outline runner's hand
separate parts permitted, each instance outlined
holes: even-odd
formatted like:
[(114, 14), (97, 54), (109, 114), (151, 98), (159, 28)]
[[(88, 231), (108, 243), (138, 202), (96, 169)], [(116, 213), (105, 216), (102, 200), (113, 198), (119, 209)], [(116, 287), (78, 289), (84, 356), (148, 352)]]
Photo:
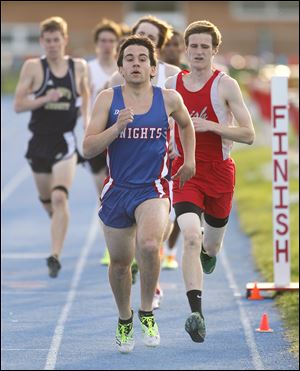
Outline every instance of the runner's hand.
[(173, 180), (179, 178), (180, 178), (180, 182), (179, 184), (180, 190), (184, 185), (186, 181), (187, 181), (195, 175), (195, 163), (191, 164), (188, 164), (184, 163), (178, 170), (176, 174), (170, 178)]
[(60, 99), (62, 95), (59, 91), (55, 89), (52, 89), (48, 91), (46, 95), (47, 101), (48, 102), (56, 102)]
[(128, 124), (132, 122), (134, 118), (134, 114), (132, 108), (126, 108), (121, 110), (120, 110), (116, 124), (117, 127), (119, 132), (121, 132)]

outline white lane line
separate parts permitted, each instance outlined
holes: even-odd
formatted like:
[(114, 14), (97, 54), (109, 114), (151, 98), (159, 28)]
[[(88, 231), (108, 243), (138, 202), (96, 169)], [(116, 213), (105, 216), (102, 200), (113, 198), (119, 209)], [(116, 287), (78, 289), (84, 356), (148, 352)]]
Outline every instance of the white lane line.
[(255, 370), (265, 370), (262, 360), (258, 351), (250, 321), (247, 315), (247, 313), (243, 306), (243, 302), (238, 298), (241, 296), (233, 274), (232, 273), (233, 271), (230, 265), (228, 260), (224, 248), (220, 255), (220, 259), (222, 264), (224, 268), (226, 277), (233, 292), (239, 309), (240, 318), (244, 331), (247, 344), (249, 348), (252, 360), (253, 365)]
[(30, 174), (30, 170), (28, 165), (25, 165), (9, 182), (5, 185), (1, 191), (1, 206), (8, 198), (21, 184)]
[(64, 330), (64, 327), (71, 309), (74, 300), (76, 295), (76, 291), (88, 256), (92, 246), (99, 231), (99, 221), (96, 210), (94, 210), (92, 220), (86, 241), (81, 251), (73, 277), (66, 301), (66, 302), (62, 310), (55, 329), (50, 348), (48, 353), (46, 362), (44, 370), (54, 370), (56, 365), (57, 357), (62, 339)]

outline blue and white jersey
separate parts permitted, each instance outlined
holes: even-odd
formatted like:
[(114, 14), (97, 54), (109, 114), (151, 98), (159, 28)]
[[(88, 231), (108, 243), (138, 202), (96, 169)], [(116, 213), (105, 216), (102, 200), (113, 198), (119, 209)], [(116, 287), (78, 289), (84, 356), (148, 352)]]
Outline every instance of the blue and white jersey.
[[(134, 119), (119, 135), (108, 147), (107, 156), (107, 164), (109, 171), (109, 175), (105, 182), (101, 198), (103, 198), (106, 192), (115, 185), (123, 187), (132, 188), (152, 185), (157, 193), (158, 197), (163, 197), (168, 191), (168, 182), (165, 178), (168, 173), (168, 146), (170, 133), (169, 128), (168, 117), (166, 112), (161, 88), (153, 87), (153, 99), (151, 107), (148, 112), (144, 114), (134, 115)], [(107, 128), (111, 127), (117, 120), (119, 111), (125, 108), (121, 85), (113, 88), (114, 93), (108, 119)]]

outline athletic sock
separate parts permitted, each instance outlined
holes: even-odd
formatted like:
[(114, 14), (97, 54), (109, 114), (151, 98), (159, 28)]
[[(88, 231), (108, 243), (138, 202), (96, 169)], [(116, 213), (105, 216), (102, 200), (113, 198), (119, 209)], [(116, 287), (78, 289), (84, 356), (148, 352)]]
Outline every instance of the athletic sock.
[(132, 323), (133, 319), (133, 312), (132, 310), (132, 314), (130, 318), (126, 320), (123, 320), (119, 318), (119, 323), (125, 325), (131, 323)]
[(202, 291), (198, 290), (191, 290), (186, 293), (188, 298), (190, 307), (192, 312), (199, 312), (202, 317), (203, 317), (202, 313), (201, 302)]
[(146, 316), (146, 317), (151, 316), (153, 315), (153, 311), (144, 311), (140, 310), (138, 311), (139, 317)]

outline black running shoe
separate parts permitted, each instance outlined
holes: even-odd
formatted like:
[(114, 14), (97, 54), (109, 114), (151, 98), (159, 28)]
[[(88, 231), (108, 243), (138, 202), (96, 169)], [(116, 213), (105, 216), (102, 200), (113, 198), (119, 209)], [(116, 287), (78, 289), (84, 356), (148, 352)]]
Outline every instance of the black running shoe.
[(56, 278), (60, 269), (61, 269), (61, 265), (58, 259), (54, 256), (51, 256), (47, 258), (47, 264), (49, 271), (49, 276), (53, 278)]
[(133, 284), (137, 283), (136, 282), (138, 270), (139, 270), (138, 265), (135, 259), (134, 259), (131, 265), (132, 282), (132, 284)]
[(197, 312), (193, 312), (187, 319), (185, 323), (185, 329), (189, 334), (192, 340), (199, 343), (204, 342), (204, 340), (206, 333), (204, 318)]

